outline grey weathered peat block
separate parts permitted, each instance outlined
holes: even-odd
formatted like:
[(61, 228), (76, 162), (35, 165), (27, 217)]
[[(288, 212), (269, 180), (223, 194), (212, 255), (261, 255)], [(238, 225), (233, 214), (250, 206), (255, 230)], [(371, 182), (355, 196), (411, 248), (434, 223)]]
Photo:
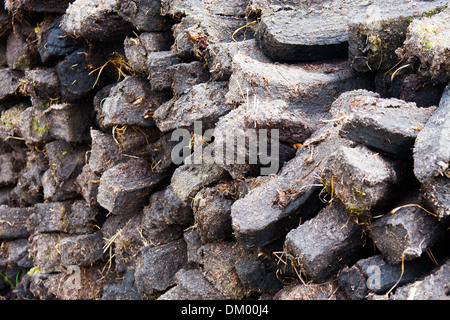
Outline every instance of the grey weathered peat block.
[(344, 206), (336, 202), (321, 211), (316, 217), (301, 224), (298, 228), (291, 231), (286, 237), (285, 246), (288, 253), (294, 256), (302, 267), (302, 270), (316, 282), (320, 283), (328, 280), (344, 265), (351, 264), (357, 260), (363, 249), (362, 227), (358, 225), (349, 217)]

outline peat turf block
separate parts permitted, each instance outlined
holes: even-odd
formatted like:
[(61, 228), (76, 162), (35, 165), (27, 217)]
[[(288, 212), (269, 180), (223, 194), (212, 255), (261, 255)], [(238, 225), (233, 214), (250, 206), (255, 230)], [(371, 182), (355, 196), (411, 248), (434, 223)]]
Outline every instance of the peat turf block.
[[(256, 103), (242, 104), (221, 118), (216, 124), (214, 134), (214, 155), (216, 162), (226, 169), (234, 179), (244, 177), (262, 166), (260, 173), (271, 170), (271, 173), (276, 173), (286, 161), (290, 160), (295, 154), (294, 145), (304, 142), (311, 134), (311, 128), (299, 110), (290, 110), (288, 104), (282, 100), (267, 100)], [(263, 158), (262, 154), (272, 155), (270, 164)], [(277, 141), (279, 150), (274, 150)], [(259, 151), (259, 159), (255, 153)]]
[(203, 258), (203, 265), (204, 275), (207, 280), (212, 283), (217, 290), (228, 299), (240, 299), (252, 293), (255, 289), (261, 292), (265, 292), (273, 290), (277, 291), (280, 288), (279, 283), (275, 276), (267, 271), (262, 263), (251, 250), (247, 250), (238, 243), (232, 242), (222, 242), (220, 243), (210, 243), (206, 244), (199, 249)]
[(96, 231), (95, 233), (76, 235), (62, 238), (58, 244), (59, 249), (61, 253), (61, 264), (64, 266), (76, 265), (82, 267), (89, 266), (100, 260), (105, 256), (103, 251), (104, 241), (101, 231)]
[(57, 64), (56, 69), (57, 74), (60, 81), (61, 89), (61, 95), (64, 101), (71, 102), (77, 101), (86, 97), (92, 92), (96, 79), (95, 75), (90, 74), (90, 70), (86, 67), (86, 54), (87, 50), (83, 48), (75, 51)]
[(103, 41), (108, 40), (116, 40), (124, 38), (127, 34), (132, 29), (132, 25), (126, 21), (118, 14), (122, 1), (114, 0), (105, 2), (101, 0), (75, 0), (68, 8), (62, 18), (61, 27), (67, 33), (87, 39)]
[(53, 101), (57, 101), (60, 96), (60, 92), (59, 81), (58, 77), (54, 68), (40, 68), (32, 70), (27, 70), (25, 73), (25, 89), (30, 96), (32, 102), (34, 106), (44, 106), (48, 104)]
[(305, 222), (287, 234), (285, 244), (286, 250), (296, 258), (297, 258), (305, 273), (311, 277), (314, 281), (319, 282), (327, 281), (345, 265), (351, 264), (357, 261), (363, 249), (362, 227), (356, 224), (348, 215), (344, 206), (337, 202), (333, 202), (333, 204), (324, 209), (314, 218)]
[(412, 102), (416, 103), (417, 107), (426, 108), (439, 105), (439, 102), (446, 84), (435, 84), (428, 78), (419, 75), (415, 69), (413, 64), (409, 64), (399, 71), (397, 73), (397, 69), (390, 69), (390, 71), (377, 71), (375, 78), (375, 89), (383, 98), (397, 98), (408, 102)]
[(4, 102), (13, 99), (19, 91), (20, 81), (24, 76), (22, 72), (17, 70), (13, 70), (8, 68), (0, 69), (0, 102)]
[(347, 31), (348, 24), (346, 20), (348, 19), (331, 11), (327, 14), (321, 14), (309, 13), (305, 10), (288, 10), (270, 11), (261, 15), (261, 22), (256, 36), (260, 46), (264, 53), (270, 58), (276, 61), (291, 62), (324, 60), (335, 58), (345, 58), (347, 54), (347, 42), (348, 38)]
[(423, 183), (434, 177), (442, 174), (449, 170), (450, 156), (450, 127), (450, 86), (447, 87), (444, 92), (438, 109), (433, 114), (422, 130), (419, 133), (415, 142), (414, 151), (414, 173), (418, 180)]
[(182, 269), (176, 273), (176, 280), (177, 286), (173, 288), (177, 290), (170, 290), (158, 299), (163, 300), (173, 300), (174, 295), (176, 293), (177, 299), (200, 300), (222, 300), (226, 298), (219, 293), (219, 292), (204, 276), (201, 269)]
[(42, 181), (44, 196), (45, 200), (58, 201), (62, 201), (72, 199), (78, 195), (78, 186), (76, 182), (76, 179), (81, 172), (83, 168), (87, 147), (83, 145), (79, 145), (67, 142), (63, 140), (57, 140), (46, 144), (46, 150), (49, 160), (49, 169), (43, 174)]
[(203, 12), (198, 14), (186, 16), (181, 21), (173, 27), (173, 32), (175, 40), (174, 50), (178, 54), (184, 57), (193, 56), (200, 58), (202, 57), (202, 51), (206, 49), (209, 45), (222, 42), (231, 42), (252, 39), (254, 35), (253, 24), (247, 28), (240, 29), (240, 32), (235, 32), (242, 27), (246, 26), (250, 21), (241, 17), (214, 15)]
[(232, 73), (229, 84), (229, 91), (226, 96), (227, 103), (239, 105), (244, 103), (251, 104), (256, 100), (274, 100), (281, 99), (291, 104), (292, 108), (299, 109), (302, 113), (310, 118), (312, 125), (329, 116), (329, 107), (339, 95), (346, 91), (365, 87), (367, 82), (364, 78), (360, 78), (351, 72), (347, 62), (343, 60), (331, 61), (309, 64), (277, 64), (259, 61), (240, 53), (233, 56), (232, 65)]
[[(338, 0), (317, 4), (313, 7), (307, 7), (303, 5), (298, 5), (291, 7), (279, 7), (262, 11), (261, 22), (257, 34), (257, 38), (264, 53), (274, 60), (291, 62), (325, 60), (336, 58), (344, 58), (348, 55), (349, 25), (361, 23), (367, 23), (371, 27), (380, 25), (385, 20), (394, 19), (404, 16), (413, 15), (443, 7), (447, 1), (421, 1), (417, 3), (400, 3), (394, 0), (384, 1), (382, 6), (362, 0), (349, 2), (344, 0)], [(399, 32), (394, 28), (395, 24), (384, 23), (388, 25), (382, 30), (386, 30), (390, 27), (394, 36)], [(375, 38), (380, 32), (368, 40), (374, 38), (381, 42), (381, 38)], [(403, 29), (403, 34), (405, 33), (406, 25)], [(353, 58), (358, 54), (352, 54)], [(361, 59), (365, 62), (369, 59)], [(402, 45), (401, 41), (398, 46)]]
[[(427, 16), (413, 21), (408, 29), (404, 45), (399, 53), (401, 58), (410, 62), (420, 61), (419, 74), (425, 77), (430, 78), (435, 82), (440, 83), (448, 83), (450, 76), (450, 65), (449, 61), (450, 55), (450, 45), (448, 41), (448, 31), (450, 27), (450, 8), (447, 8), (439, 13), (431, 16)], [(430, 3), (439, 2), (441, 1), (433, 1)]]
[(41, 179), (43, 174), (48, 168), (48, 161), (43, 153), (33, 152), (28, 152), (26, 160), (26, 166), (20, 171), (19, 176), (16, 187), (14, 189), (15, 196), (16, 196), (19, 203), (26, 205), (33, 205), (37, 203), (42, 201), (43, 198), (42, 183)]
[(81, 104), (61, 103), (63, 104), (52, 104), (48, 109), (43, 109), (38, 106), (29, 107), (20, 113), (20, 118), (17, 123), (17, 128), (21, 135), (28, 143), (39, 144), (56, 140), (62, 140), (75, 143), (84, 142), (89, 139), (89, 127), (92, 116), (89, 108)]
[(198, 84), (207, 82), (210, 78), (208, 69), (204, 67), (203, 63), (199, 61), (195, 61), (188, 63), (182, 63), (171, 66), (168, 71), (169, 76), (172, 81), (171, 89), (175, 97), (178, 97), (186, 93), (194, 86)]
[(35, 266), (38, 267), (41, 272), (46, 273), (62, 271), (61, 262), (61, 251), (55, 249), (62, 237), (60, 233), (35, 233), (29, 240), (31, 243), (30, 254)]
[(191, 208), (182, 203), (173, 193), (170, 187), (168, 187), (164, 190), (158, 191), (151, 195), (150, 200), (150, 204), (143, 209), (143, 216), (141, 224), (144, 237), (148, 239), (153, 243), (163, 244), (180, 238), (187, 226), (192, 225), (194, 220), (193, 214)]
[(34, 213), (30, 219), (30, 228), (35, 232), (45, 233), (46, 232), (64, 232), (70, 234), (94, 233), (94, 223), (97, 212), (96, 210), (90, 207), (82, 200), (78, 200), (76, 201), (57, 202), (45, 203), (37, 203), (34, 208)]
[(57, 18), (49, 23), (42, 25), (38, 32), (38, 37), (40, 37), (40, 42), (38, 48), (38, 50), (42, 63), (46, 64), (53, 62), (62, 57), (69, 54), (77, 49), (81, 46), (81, 41), (71, 36), (66, 34), (64, 30), (60, 28), (61, 19)]
[(7, 39), (7, 47), (6, 58), (8, 65), (11, 69), (20, 70), (28, 70), (32, 68), (36, 65), (39, 60), (39, 56), (38, 52), (37, 47), (32, 41), (34, 35), (26, 29), (19, 28), (19, 29), (9, 35)]
[(142, 76), (148, 76), (147, 63), (147, 55), (152, 52), (159, 51), (166, 51), (170, 50), (170, 43), (171, 35), (167, 32), (143, 32), (137, 37), (127, 37), (124, 41), (124, 52), (128, 62), (136, 74)]
[(241, 0), (231, 1), (212, 0), (208, 1), (186, 0), (161, 0), (162, 6), (161, 10), (163, 14), (171, 17), (176, 20), (180, 20), (183, 16), (187, 16), (202, 13), (206, 13), (223, 16), (244, 16), (247, 3)]
[(43, 12), (60, 13), (64, 13), (69, 5), (74, 0), (5, 0), (5, 9), (9, 11), (18, 10), (18, 9), (23, 10), (30, 11)]
[(163, 291), (174, 285), (176, 280), (175, 277), (176, 273), (181, 269), (187, 266), (186, 244), (183, 239), (180, 239), (160, 246), (154, 247), (148, 246), (142, 249), (141, 253), (136, 263), (135, 280), (136, 286), (138, 291), (142, 297), (147, 297), (159, 291)]
[(353, 99), (351, 104), (354, 111), (351, 114), (344, 122), (340, 135), (354, 141), (385, 152), (397, 158), (410, 158), (412, 155), (412, 151), (417, 136), (435, 110), (435, 107), (426, 108), (419, 108), (413, 103), (407, 103), (401, 100), (393, 99), (380, 99), (363, 95)]
[(93, 207), (98, 205), (97, 200), (98, 187), (98, 183), (100, 179), (99, 175), (92, 171), (89, 164), (86, 164), (83, 168), (81, 173), (77, 176), (76, 182), (79, 188), (79, 193), (88, 204), (88, 205)]
[(323, 284), (310, 283), (303, 285), (303, 284), (287, 286), (281, 290), (274, 296), (274, 300), (285, 300), (289, 301), (294, 300), (344, 300), (345, 298), (342, 293), (334, 282), (328, 282)]
[(195, 222), (197, 226), (197, 230), (202, 241), (205, 243), (221, 240), (225, 240), (231, 237), (232, 233), (231, 222), (231, 207), (234, 201), (235, 200), (224, 197), (224, 192), (214, 186), (209, 188), (205, 188), (198, 192), (193, 200), (193, 207)]
[(191, 164), (185, 164), (177, 168), (173, 174), (171, 180), (170, 188), (179, 200), (184, 203), (190, 205), (197, 192), (213, 183), (217, 182), (226, 177), (226, 171), (218, 165), (214, 163), (201, 165)]
[(100, 180), (97, 200), (100, 205), (112, 214), (117, 215), (131, 213), (136, 213), (143, 209), (144, 205), (148, 202), (148, 198), (154, 188), (162, 179), (164, 175), (151, 172), (150, 166), (145, 160), (132, 158), (126, 162), (120, 163), (104, 172)]
[(259, 48), (255, 39), (248, 40), (237, 42), (222, 42), (209, 45), (205, 51), (205, 56), (212, 79), (215, 80), (224, 81), (229, 79), (232, 73), (232, 62), (233, 58), (236, 54), (241, 53), (251, 58), (261, 62), (270, 62), (271, 60), (265, 56), (261, 49)]
[(93, 118), (93, 114), (89, 106), (81, 104), (61, 103), (63, 104), (53, 104), (42, 113), (44, 114), (47, 124), (50, 136), (54, 139), (60, 139), (69, 142), (80, 143), (89, 140), (89, 128)]
[(415, 282), (397, 289), (395, 293), (392, 297), (393, 300), (448, 300), (449, 292), (448, 284), (450, 281), (450, 261), (447, 261), (436, 270), (426, 277)]
[(120, 8), (118, 14), (127, 22), (131, 23), (137, 30), (150, 32), (169, 31), (171, 27), (171, 20), (161, 15), (161, 0), (126, 0), (121, 2)]
[(9, 269), (17, 267), (22, 268), (31, 268), (33, 265), (33, 261), (30, 259), (29, 254), (30, 244), (27, 239), (21, 238), (23, 239), (19, 239), (8, 241), (4, 241), (0, 250), (0, 267), (6, 267)]
[(19, 163), (15, 158), (13, 153), (5, 153), (0, 155), (0, 187), (11, 186), (15, 185), (17, 183), (19, 176), (18, 176), (20, 168)]
[(398, 263), (404, 261), (408, 261), (419, 257), (437, 241), (439, 240), (444, 231), (444, 226), (438, 222), (437, 218), (430, 215), (418, 207), (406, 207), (398, 210), (393, 214), (389, 213), (373, 223), (370, 228), (370, 235), (377, 247), (383, 255), (387, 262), (392, 263)]
[(103, 293), (102, 300), (141, 300), (141, 298), (137, 291), (137, 290), (134, 284), (134, 270), (129, 270), (131, 271), (126, 272), (122, 281), (118, 283), (106, 284), (103, 289)]
[(147, 54), (147, 63), (148, 79), (150, 83), (152, 91), (166, 91), (170, 90), (172, 83), (171, 79), (168, 72), (168, 68), (177, 64), (181, 62), (177, 54), (171, 51), (157, 51)]
[(426, 202), (431, 209), (440, 219), (449, 221), (450, 217), (450, 179), (446, 176), (441, 176), (432, 179), (422, 185), (422, 189), (424, 201)]
[(333, 196), (343, 202), (347, 209), (357, 216), (361, 216), (370, 215), (370, 212), (377, 209), (380, 205), (384, 205), (389, 201), (392, 196), (393, 187), (399, 182), (400, 175), (393, 162), (382, 157), (378, 154), (363, 146), (358, 146), (353, 148), (345, 147), (340, 147), (330, 158), (321, 175), (324, 185), (332, 189)]
[(162, 104), (155, 112), (153, 118), (160, 130), (166, 132), (182, 127), (191, 127), (195, 121), (202, 121), (202, 128), (206, 129), (213, 127), (220, 117), (230, 111), (231, 107), (224, 102), (227, 89), (227, 82), (209, 82), (207, 83), (201, 83), (194, 86), (186, 93), (178, 98), (174, 98), (169, 101)]
[(352, 300), (362, 300), (366, 298), (369, 292), (377, 294), (384, 294), (396, 285), (401, 286), (414, 281), (432, 269), (433, 265), (431, 261), (423, 259), (404, 262), (402, 271), (402, 263), (390, 264), (385, 261), (381, 255), (374, 256), (360, 260), (351, 267), (345, 266), (339, 273), (338, 279), (348, 298)]
[(97, 116), (103, 129), (110, 129), (115, 126), (124, 126), (153, 127), (155, 124), (151, 116), (156, 109), (164, 102), (165, 96), (158, 93), (152, 93), (148, 81), (144, 78), (136, 76), (129, 76), (112, 87), (108, 96), (101, 101), (101, 110)]
[[(143, 208), (143, 214), (141, 224), (142, 232), (142, 236), (151, 243), (160, 245), (165, 244), (178, 239), (181, 237), (186, 226), (183, 221), (176, 222), (172, 222), (171, 210), (167, 210), (162, 202), (164, 199), (164, 191), (162, 190), (153, 194), (150, 198), (150, 205)], [(192, 219), (192, 213), (190, 215)]]
[(91, 129), (91, 138), (92, 144), (88, 162), (91, 171), (96, 174), (101, 175), (103, 172), (124, 160), (124, 157), (120, 153), (120, 149), (118, 145), (114, 142), (112, 135), (103, 132), (99, 130)]
[(2, 205), (0, 207), (0, 239), (6, 239), (25, 238), (29, 236), (30, 234), (27, 227), (28, 224), (27, 221), (29, 217), (32, 213), (32, 208), (14, 208)]

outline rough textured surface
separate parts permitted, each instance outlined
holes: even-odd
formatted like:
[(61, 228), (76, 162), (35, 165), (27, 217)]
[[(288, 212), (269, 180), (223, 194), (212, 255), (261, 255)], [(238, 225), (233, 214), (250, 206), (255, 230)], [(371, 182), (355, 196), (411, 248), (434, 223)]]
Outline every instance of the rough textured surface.
[(76, 181), (77, 176), (81, 173), (85, 154), (87, 150), (85, 146), (83, 146), (61, 140), (57, 140), (46, 144), (47, 154), (49, 158), (49, 169), (43, 174), (42, 179), (43, 193), (44, 199), (51, 201), (64, 201), (72, 198), (77, 194), (78, 188)]
[(419, 133), (425, 126), (429, 118), (435, 110), (434, 106), (428, 109), (419, 108), (413, 103), (406, 103), (402, 100), (390, 99), (380, 99), (364, 96), (356, 97), (352, 100), (352, 107), (354, 111), (345, 121), (339, 135), (367, 146), (372, 147), (387, 153), (397, 158), (410, 158), (414, 144)]
[(229, 91), (226, 96), (227, 103), (234, 104), (252, 103), (255, 99), (260, 101), (281, 99), (292, 104), (292, 107), (298, 109), (312, 121), (317, 126), (320, 121), (329, 116), (329, 106), (342, 92), (359, 88), (365, 88), (366, 81), (362, 79), (356, 79), (352, 74), (346, 63), (342, 61), (337, 61), (314, 64), (276, 64), (258, 61), (243, 54), (235, 54), (232, 61), (232, 74), (229, 85)]
[(322, 301), (329, 300), (344, 300), (342, 293), (338, 289), (334, 283), (329, 283), (327, 284), (317, 284), (297, 285), (293, 285), (282, 290), (277, 293), (274, 298), (276, 300), (318, 300)]
[(48, 1), (36, 0), (28, 0), (24, 1), (20, 0), (5, 0), (5, 9), (10, 11), (19, 9), (40, 12), (51, 12), (64, 13), (69, 5), (74, 0), (52, 0)]
[[(346, 19), (341, 16), (335, 15), (329, 15), (326, 17), (320, 14), (310, 13), (300, 10), (280, 10), (273, 12), (269, 12), (262, 15), (261, 20), (261, 24), (257, 33), (257, 38), (264, 53), (273, 60), (280, 61), (290, 62), (323, 60), (326, 58), (342, 58), (346, 57), (347, 51), (346, 41), (349, 39), (346, 33), (348, 25)], [(297, 29), (299, 25), (303, 26), (301, 30)]]
[(176, 280), (177, 286), (171, 289), (163, 295), (158, 298), (160, 300), (221, 300), (225, 299), (211, 283), (204, 277), (201, 270), (197, 269), (193, 269), (189, 270), (182, 269), (176, 273)]
[(13, 69), (22, 71), (27, 70), (33, 68), (36, 64), (39, 58), (37, 49), (36, 45), (30, 42), (29, 39), (33, 39), (33, 35), (27, 30), (20, 29), (10, 34), (7, 40), (7, 51), (6, 58), (8, 66)]
[(171, 86), (171, 90), (174, 96), (175, 97), (179, 97), (187, 92), (196, 85), (207, 82), (210, 78), (210, 74), (208, 69), (200, 61), (194, 61), (189, 63), (182, 63), (172, 66), (168, 71), (169, 76), (172, 82)]
[(344, 207), (337, 203), (333, 203), (332, 205), (324, 209), (314, 218), (302, 224), (296, 229), (292, 230), (286, 237), (285, 245), (287, 252), (293, 255), (295, 259), (298, 259), (298, 264), (302, 266), (302, 270), (317, 283), (328, 281), (343, 265), (351, 264), (357, 260), (363, 249), (362, 228), (349, 218)]
[(29, 208), (11, 208), (7, 206), (2, 205), (0, 208), (1, 225), (0, 226), (0, 238), (4, 239), (25, 238), (30, 235), (27, 226), (27, 220), (32, 213)]
[(202, 57), (202, 52), (208, 45), (216, 43), (248, 40), (253, 38), (254, 32), (252, 26), (243, 29), (236, 33), (234, 32), (251, 22), (244, 18), (233, 16), (214, 15), (205, 13), (194, 15), (189, 15), (183, 18), (180, 23), (174, 26), (173, 31), (175, 42), (174, 46), (175, 52), (182, 56), (193, 55), (198, 57)]
[(436, 176), (443, 174), (449, 170), (450, 160), (450, 151), (448, 147), (450, 140), (450, 86), (448, 86), (443, 95), (438, 109), (433, 114), (418, 135), (415, 143), (414, 152), (414, 172), (417, 179), (423, 183)]
[(103, 257), (103, 241), (102, 234), (99, 230), (98, 232), (83, 235), (66, 237), (59, 241), (58, 245), (61, 252), (61, 265), (67, 266), (76, 265), (80, 267), (89, 266)]
[(206, 279), (211, 282), (220, 293), (228, 299), (240, 299), (245, 296), (256, 290), (263, 292), (269, 292), (275, 289), (280, 289), (273, 274), (267, 273), (263, 265), (250, 251), (246, 251), (240, 244), (222, 242), (224, 243), (210, 243), (203, 246), (199, 249), (202, 255), (203, 273)]
[(40, 41), (38, 49), (41, 60), (43, 63), (47, 63), (55, 61), (63, 56), (72, 52), (80, 47), (81, 41), (69, 36), (67, 36), (63, 29), (60, 28), (61, 19), (57, 18), (49, 23), (44, 25), (39, 29), (38, 33), (38, 37), (40, 37)]
[(195, 121), (201, 121), (204, 129), (213, 127), (220, 117), (230, 111), (230, 107), (224, 103), (226, 89), (228, 84), (224, 82), (209, 82), (195, 85), (186, 93), (178, 98), (175, 98), (161, 105), (155, 112), (153, 118), (156, 124), (161, 131), (166, 132), (182, 127), (191, 127)]
[(128, 161), (117, 165), (107, 170), (102, 176), (100, 180), (97, 200), (101, 206), (108, 210), (112, 214), (124, 214), (131, 211), (132, 212), (143, 208), (146, 202), (146, 197), (149, 196), (152, 190), (162, 177), (160, 174), (152, 174), (148, 163), (143, 160), (131, 159)]
[(73, 234), (94, 233), (94, 223), (97, 211), (89, 207), (82, 201), (68, 201), (66, 202), (38, 203), (34, 208), (34, 212), (32, 216), (30, 216), (30, 229), (34, 232), (46, 233), (47, 232), (63, 232)]
[(109, 129), (115, 126), (121, 126), (125, 125), (129, 126), (146, 127), (154, 126), (155, 124), (151, 116), (162, 103), (165, 99), (164, 95), (151, 93), (151, 87), (146, 79), (139, 77), (128, 77), (110, 89), (109, 97), (103, 98), (101, 112), (96, 116), (100, 119), (100, 124), (104, 129)]
[(403, 100), (407, 102), (414, 102), (418, 107), (425, 108), (439, 105), (440, 100), (446, 84), (435, 84), (431, 79), (418, 75), (413, 64), (406, 64), (400, 69), (391, 69), (387, 71), (377, 71), (375, 78), (375, 90), (384, 98), (395, 98)]
[(122, 2), (121, 2), (118, 14), (126, 21), (132, 24), (137, 30), (151, 32), (166, 31), (170, 30), (170, 20), (161, 15), (161, 0), (127, 0)]
[[(448, 125), (448, 44), (448, 1), (298, 0), (74, 0), (68, 1), (4, 0), (0, 6), (0, 64), (0, 300), (189, 300), (181, 310), (196, 316), (209, 310), (200, 300), (230, 300), (236, 314), (259, 312), (280, 315), (266, 300), (419, 299), (448, 299), (450, 188)], [(165, 317), (180, 316), (180, 309), (163, 306)], [(259, 301), (256, 307), (236, 300)], [(159, 303), (150, 310), (156, 314)]]
[[(262, 11), (261, 22), (257, 35), (262, 50), (271, 58), (278, 61), (287, 61), (292, 62), (322, 60), (333, 58), (342, 58), (347, 56), (348, 41), (357, 42), (359, 36), (363, 39), (368, 39), (368, 47), (359, 48), (357, 44), (350, 47), (350, 56), (361, 58), (361, 54), (356, 53), (355, 47), (362, 51), (362, 55), (367, 54), (368, 50), (379, 51), (374, 54), (369, 52), (370, 57), (379, 53), (380, 49), (369, 47), (374, 41), (378, 46), (384, 41), (389, 42), (388, 48), (393, 56), (396, 47), (401, 46), (401, 42), (392, 41), (403, 34), (394, 26), (400, 23), (404, 17), (413, 16), (427, 11), (432, 12), (446, 5), (446, 1), (421, 1), (417, 3), (400, 3), (396, 1), (385, 1), (381, 7), (374, 1), (351, 1), (340, 0), (331, 2), (319, 3), (313, 6), (306, 4), (300, 5), (296, 4), (289, 6), (290, 2), (283, 7), (272, 6)], [(366, 31), (367, 36), (364, 35), (363, 27), (349, 29), (349, 25), (353, 25), (358, 23), (367, 24), (367, 29), (379, 31), (371, 33)], [(386, 49), (382, 58), (390, 57)], [(370, 59), (363, 58), (364, 62), (373, 63)], [(400, 29), (405, 34), (407, 25)]]
[(156, 247), (148, 247), (144, 248), (137, 262), (137, 266), (138, 270), (135, 274), (136, 287), (140, 295), (146, 297), (151, 296), (154, 292), (164, 290), (175, 284), (175, 274), (181, 269), (185, 267), (187, 263), (186, 248), (186, 244), (181, 239), (167, 244)]
[(404, 287), (398, 289), (393, 296), (393, 300), (448, 300), (449, 292), (448, 284), (449, 282), (449, 270), (450, 264), (448, 261), (435, 271), (422, 279)]
[[(319, 210), (323, 204), (315, 202), (320, 191), (318, 174), (337, 145), (349, 143), (339, 138), (333, 128), (328, 127), (316, 133), (308, 140), (303, 145), (297, 152), (297, 156), (286, 164), (278, 175), (268, 178), (260, 185), (251, 190), (246, 197), (235, 202), (232, 207), (232, 226), (238, 240), (246, 246), (262, 246), (286, 235), (281, 231), (294, 227), (298, 222), (299, 218), (306, 219), (310, 217)], [(324, 139), (328, 136), (332, 139)]]
[(389, 1), (383, 3), (383, 7), (373, 6), (373, 10), (365, 21), (351, 21), (349, 28), (349, 63), (353, 69), (359, 72), (365, 72), (375, 70), (387, 70), (396, 65), (400, 61), (395, 51), (402, 46), (406, 39), (408, 29), (413, 20), (422, 16), (431, 16), (436, 14), (443, 10), (447, 5), (447, 1), (421, 1), (414, 3), (401, 3), (393, 1)]
[[(119, 39), (127, 34), (131, 29), (131, 25), (120, 17), (118, 13), (121, 3), (121, 1), (114, 0), (106, 2), (99, 0), (77, 0), (69, 5), (62, 19), (61, 26), (63, 30), (70, 34), (93, 40), (112, 40)], [(110, 32), (110, 30), (114, 30), (116, 32)]]
[(403, 59), (408, 59), (412, 61), (416, 59), (420, 62), (419, 72), (423, 75), (431, 78), (438, 82), (448, 82), (449, 76), (450, 66), (448, 62), (450, 57), (449, 26), (450, 9), (448, 8), (440, 13), (432, 16), (419, 19), (413, 21), (408, 29), (406, 40), (400, 54)]
[(200, 13), (216, 14), (226, 16), (243, 16), (246, 8), (246, 2), (241, 0), (235, 1), (212, 0), (208, 1), (188, 0), (162, 0), (162, 11), (163, 15), (168, 15), (178, 20), (185, 16), (194, 15)]
[(339, 274), (339, 283), (343, 288), (347, 297), (352, 300), (364, 300), (370, 293), (375, 294), (385, 294), (390, 290), (397, 286), (401, 286), (413, 282), (428, 272), (434, 267), (430, 260), (421, 259), (403, 262), (403, 270), (401, 263), (394, 264), (390, 264), (385, 261), (381, 255), (377, 255), (365, 259), (361, 259), (351, 267), (344, 267)]
[[(205, 188), (198, 192), (193, 200), (193, 208), (195, 220), (197, 227), (197, 231), (203, 243), (211, 242), (229, 239), (232, 235), (231, 218), (231, 207), (235, 200), (226, 197), (227, 190), (221, 190), (220, 186), (216, 187)], [(221, 188), (226, 188), (225, 184)]]
[(222, 117), (215, 125), (213, 152), (215, 161), (228, 171), (234, 179), (242, 178), (255, 173), (265, 175), (277, 173), (283, 164), (293, 158), (295, 151), (292, 147), (298, 143), (303, 143), (311, 134), (312, 129), (298, 110), (290, 110), (287, 104), (281, 100), (259, 101), (253, 104), (241, 105)]
[(66, 57), (66, 59), (59, 62), (56, 67), (56, 71), (60, 81), (61, 89), (61, 95), (65, 101), (73, 102), (84, 98), (92, 92), (96, 80), (95, 78), (86, 67), (86, 59), (85, 57), (86, 49), (78, 49)]
[(436, 218), (430, 215), (418, 207), (407, 207), (400, 209), (393, 214), (388, 214), (373, 223), (370, 229), (371, 237), (374, 241), (377, 247), (382, 253), (385, 259), (391, 263), (397, 263), (414, 259), (419, 257), (441, 237), (443, 233), (443, 226), (439, 224)]
[(148, 76), (147, 61), (147, 55), (152, 52), (159, 51), (166, 51), (170, 49), (170, 41), (171, 34), (168, 32), (143, 32), (137, 37), (127, 37), (124, 41), (124, 52), (127, 60), (135, 73), (142, 76)]
[(448, 221), (450, 217), (450, 180), (447, 176), (443, 176), (434, 178), (422, 185), (422, 190), (424, 194), (424, 200), (435, 214), (441, 219), (445, 221)]
[(170, 185), (173, 192), (183, 203), (190, 203), (191, 200), (200, 189), (220, 180), (221, 178), (226, 176), (225, 170), (212, 162), (208, 165), (185, 164), (177, 168), (172, 176)]
[(342, 202), (345, 206), (353, 215), (363, 218), (371, 215), (371, 211), (379, 209), (380, 206), (386, 205), (392, 196), (392, 192), (395, 185), (399, 183), (399, 173), (394, 163), (387, 159), (383, 159), (379, 154), (372, 151), (365, 147), (359, 146), (354, 148), (344, 147), (340, 147), (329, 159), (321, 175), (322, 180), (325, 186), (331, 189), (331, 194)]
[(171, 81), (168, 72), (168, 68), (177, 64), (180, 63), (180, 59), (178, 58), (177, 54), (171, 51), (155, 51), (157, 52), (152, 52), (147, 55), (147, 68), (149, 76), (148, 78), (153, 91), (165, 91), (170, 90), (172, 82)]
[(43, 113), (46, 119), (51, 138), (56, 140), (60, 139), (69, 142), (80, 143), (88, 140), (89, 124), (91, 118), (92, 120), (92, 114), (90, 108), (80, 104), (70, 104), (67, 103), (63, 104), (54, 104), (48, 108)]
[(205, 53), (206, 60), (213, 79), (216, 80), (228, 80), (232, 73), (232, 65), (233, 57), (237, 54), (243, 54), (251, 58), (261, 62), (270, 62), (269, 58), (265, 56), (258, 46), (255, 39), (238, 42), (228, 42), (222, 43), (222, 42), (210, 45), (206, 48)]
[(0, 72), (0, 101), (4, 102), (13, 98), (18, 91), (20, 83), (20, 80), (24, 75), (19, 71), (8, 69), (1, 69)]
[(56, 72), (54, 68), (43, 68), (39, 69), (30, 70), (25, 72), (25, 79), (26, 83), (24, 91), (31, 96), (31, 100), (33, 105), (37, 106), (41, 106), (49, 104), (53, 101), (59, 100), (61, 95), (59, 88), (59, 79)]

